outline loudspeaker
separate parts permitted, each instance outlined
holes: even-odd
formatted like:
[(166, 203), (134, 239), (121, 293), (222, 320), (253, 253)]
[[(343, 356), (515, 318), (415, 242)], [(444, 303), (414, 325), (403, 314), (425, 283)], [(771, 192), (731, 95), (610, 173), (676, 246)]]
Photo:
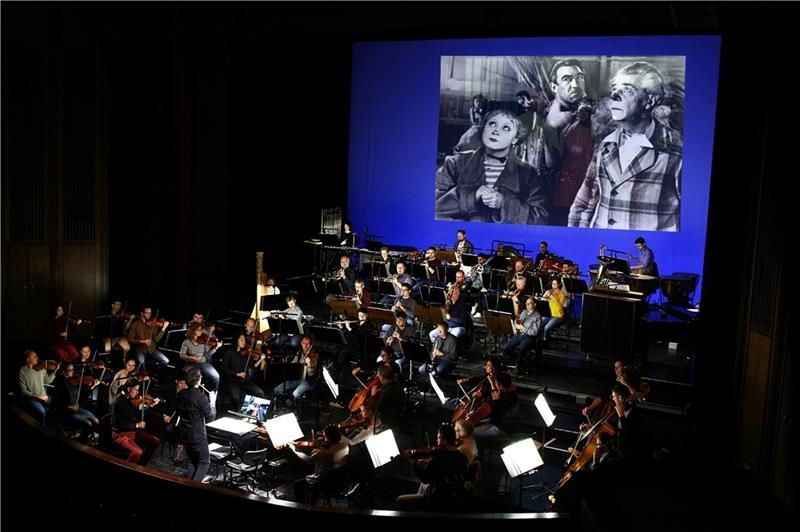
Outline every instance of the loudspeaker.
[(587, 292), (583, 298), (580, 347), (582, 351), (612, 358), (626, 359), (631, 357), (639, 344), (639, 324), (647, 309), (645, 302), (631, 298), (611, 296)]

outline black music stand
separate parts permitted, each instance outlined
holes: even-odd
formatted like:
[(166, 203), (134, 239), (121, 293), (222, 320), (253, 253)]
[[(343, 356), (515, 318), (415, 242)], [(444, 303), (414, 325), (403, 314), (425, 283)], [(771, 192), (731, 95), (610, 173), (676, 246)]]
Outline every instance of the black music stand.
[(497, 296), (493, 297), (486, 295), (486, 306), (487, 310), (495, 312), (506, 313), (510, 315), (514, 314), (513, 300), (508, 297), (501, 297)]
[(563, 281), (564, 287), (567, 292), (572, 295), (583, 294), (589, 290), (588, 286), (585, 280), (578, 278), (568, 277), (564, 277), (562, 281)]
[(342, 314), (343, 314), (349, 318), (356, 318), (357, 316), (358, 304), (352, 299), (332, 299), (330, 302), (331, 313), (337, 317)]
[(423, 293), (422, 287), (420, 290), (421, 295), (428, 295), (424, 299), (423, 304), (428, 305), (445, 305), (446, 298), (445, 295), (445, 289), (441, 287), (438, 287), (429, 284), (425, 285), (426, 289)]
[(407, 342), (401, 342), (402, 355), (409, 361), (409, 380), (413, 381), (413, 362), (426, 363), (430, 360), (430, 353), (427, 347), (422, 344), (405, 341)]
[(483, 314), (487, 330), (494, 334), (495, 352), (498, 350), (499, 343), (499, 339), (502, 335), (511, 336), (515, 333), (512, 325), (513, 321), (513, 314), (509, 313), (486, 310)]
[(314, 339), (315, 344), (324, 346), (329, 345), (342, 345), (346, 344), (343, 332), (339, 327), (334, 327), (311, 325), (309, 333)]
[(281, 307), (285, 305), (285, 298), (288, 297), (289, 293), (285, 294), (280, 294), (266, 295), (261, 297), (261, 301), (260, 310), (265, 311), (277, 311), (281, 309)]

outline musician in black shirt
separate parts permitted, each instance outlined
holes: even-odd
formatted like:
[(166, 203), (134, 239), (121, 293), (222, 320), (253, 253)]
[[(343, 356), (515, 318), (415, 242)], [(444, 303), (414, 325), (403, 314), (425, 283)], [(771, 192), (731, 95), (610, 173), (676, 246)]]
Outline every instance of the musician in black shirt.
[(244, 335), (240, 335), (235, 346), (229, 347), (224, 354), (220, 369), (222, 382), (238, 406), (242, 403), (243, 393), (259, 397), (266, 397), (262, 389), (253, 381), (257, 372), (255, 367), (261, 358), (261, 354), (255, 354), (256, 349), (248, 349), (246, 340)]
[(214, 410), (203, 390), (200, 389), (202, 375), (198, 368), (193, 367), (188, 372), (186, 378), (187, 388), (178, 394), (178, 402), (176, 414), (179, 418), (176, 425), (178, 432), (178, 441), (184, 445), (191, 464), (186, 477), (202, 483), (210, 465), (210, 457), (205, 424), (213, 420), (215, 416)]
[(545, 241), (540, 241), (540, 251), (535, 257), (535, 267), (539, 268), (541, 263), (544, 259), (553, 255), (548, 248), (548, 243)]

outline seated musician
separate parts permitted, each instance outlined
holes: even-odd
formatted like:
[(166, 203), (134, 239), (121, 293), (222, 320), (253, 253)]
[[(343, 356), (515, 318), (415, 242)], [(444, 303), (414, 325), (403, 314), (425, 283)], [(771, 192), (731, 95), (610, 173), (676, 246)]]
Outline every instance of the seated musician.
[(347, 254), (340, 255), (340, 268), (329, 275), (329, 281), (336, 284), (338, 288), (337, 293), (328, 293), (325, 299), (325, 303), (329, 306), (331, 301), (335, 296), (342, 295), (352, 295), (356, 278), (356, 273), (350, 265), (350, 258)]
[(45, 332), (49, 346), (59, 361), (64, 362), (74, 362), (78, 357), (78, 350), (68, 339), (68, 332), (69, 328), (82, 323), (82, 319), (69, 319), (65, 314), (62, 306), (58, 305), (55, 309), (53, 318), (47, 321), (45, 328)]
[(243, 334), (247, 343), (247, 347), (260, 349), (262, 342), (263, 344), (264, 337), (262, 334), (256, 331), (256, 320), (253, 318), (249, 318), (245, 321)]
[(337, 355), (337, 364), (341, 378), (348, 367), (349, 361), (357, 357), (362, 363), (368, 359), (366, 351), (367, 337), (376, 335), (376, 325), (368, 320), (368, 309), (363, 307), (358, 309), (357, 314), (357, 321), (353, 323), (349, 320), (339, 323), (339, 327), (344, 329), (348, 332), (345, 333), (346, 345), (341, 347)]
[[(272, 316), (281, 319), (296, 320), (301, 321), (304, 315), (303, 310), (298, 306), (296, 298), (293, 294), (286, 297), (287, 308)], [(279, 348), (288, 345), (293, 350), (298, 350), (300, 343), (300, 336), (293, 333), (278, 333), (275, 338), (274, 345)], [(267, 316), (272, 315), (268, 311)]]
[(328, 425), (323, 429), (324, 441), (322, 445), (314, 450), (310, 456), (298, 451), (294, 442), (287, 445), (295, 455), (303, 462), (314, 465), (314, 473), (294, 482), (295, 501), (305, 503), (314, 504), (319, 493), (334, 487), (336, 480), (334, 472), (345, 466), (349, 452), (349, 444), (343, 440), (340, 429), (335, 425)]
[(459, 419), (454, 424), (454, 429), (456, 434), (458, 449), (466, 457), (468, 466), (469, 466), (478, 460), (478, 448), (474, 438), (472, 436), (475, 427), (469, 422), (464, 419)]
[(404, 456), (414, 460), (414, 469), (417, 477), (428, 486), (416, 494), (402, 495), (397, 498), (397, 503), (423, 505), (436, 510), (449, 510), (455, 505), (463, 504), (465, 500), (465, 483), (467, 475), (467, 460), (457, 447), (455, 430), (451, 424), (444, 424), (439, 427), (437, 434), (437, 446), (428, 453), (421, 453), (418, 459), (415, 452), (405, 452)]
[(109, 386), (109, 395), (108, 400), (110, 405), (121, 391), (122, 386), (133, 380), (148, 381), (150, 376), (141, 376), (137, 371), (138, 362), (136, 358), (132, 356), (125, 361), (125, 366), (115, 374)]
[(298, 405), (300, 398), (307, 392), (315, 388), (321, 375), (321, 371), (318, 354), (314, 348), (313, 341), (310, 336), (304, 335), (300, 341), (300, 348), (294, 357), (287, 362), (292, 363), (298, 363), (303, 364), (303, 373), (301, 378), (286, 381), (275, 387), (274, 391), (275, 395), (284, 396), (291, 393), (292, 397), (285, 400), (285, 404), (288, 409)]
[(641, 432), (641, 418), (635, 402), (631, 400), (631, 393), (628, 387), (620, 383), (614, 386), (612, 393), (612, 399), (616, 417), (617, 444), (623, 459), (627, 461), (635, 461), (642, 460), (646, 455)]
[(512, 382), (511, 376), (507, 373), (499, 373), (492, 379), (488, 379), (492, 387), (490, 392), (491, 416), (491, 421), (477, 425), (472, 436), (478, 441), (504, 436), (513, 432), (516, 412), (518, 408), (518, 396), (516, 387)]
[(551, 282), (551, 287), (543, 295), (544, 299), (548, 300), (551, 316), (543, 318), (544, 331), (543, 332), (543, 341), (548, 341), (552, 330), (562, 324), (565, 319), (565, 307), (566, 295), (561, 288), (561, 282), (555, 277)]
[(401, 261), (396, 264), (396, 275), (392, 277), (392, 282), (396, 296), (403, 296), (403, 285), (406, 284), (413, 287), (413, 279), (410, 274), (407, 273), (407, 266), (405, 262)]
[(500, 348), (505, 356), (515, 357), (518, 362), (522, 361), (527, 355), (532, 347), (534, 347), (541, 327), (542, 319), (541, 315), (536, 310), (536, 300), (532, 297), (528, 297), (525, 301), (525, 308), (514, 322), (514, 326), (515, 334)]
[(131, 345), (133, 355), (135, 356), (140, 366), (144, 365), (146, 356), (153, 360), (159, 365), (165, 365), (169, 363), (169, 358), (157, 349), (157, 342), (160, 341), (169, 325), (169, 321), (164, 320), (162, 325), (150, 323), (152, 315), (152, 309), (148, 306), (143, 306), (139, 316), (131, 322), (127, 335), (128, 340)]
[(542, 266), (542, 261), (548, 257), (554, 256), (554, 254), (548, 250), (548, 243), (545, 241), (540, 241), (540, 250), (535, 257), (534, 263), (537, 270)]
[(372, 301), (370, 292), (366, 289), (364, 280), (360, 278), (355, 280), (354, 287), (353, 298), (356, 303), (358, 308), (366, 308), (371, 306)]
[[(450, 333), (457, 338), (462, 336), (466, 331), (469, 324), (471, 304), (469, 298), (464, 271), (458, 270), (455, 275), (455, 282), (450, 286), (446, 295), (446, 318)], [(438, 335), (438, 327), (429, 333), (429, 337), (432, 343), (433, 343)]]
[[(383, 345), (380, 352), (375, 369), (376, 372), (381, 366), (387, 366), (391, 368), (395, 376), (395, 381), (400, 379), (402, 369), (400, 363), (395, 358), (395, 354), (391, 347)], [(351, 370), (352, 376), (357, 376), (362, 370), (361, 365)]]
[(396, 310), (395, 319), (395, 324), (389, 327), (386, 332), (384, 338), (385, 344), (391, 348), (398, 359), (398, 364), (404, 368), (407, 362), (403, 352), (402, 343), (410, 340), (415, 335), (412, 327), (407, 324), (406, 317), (402, 312)]
[(433, 284), (438, 284), (439, 278), (438, 271), (438, 267), (442, 262), (436, 258), (436, 251), (435, 247), (431, 246), (425, 252), (423, 264), (425, 264), (428, 281)]
[(452, 371), (456, 367), (458, 358), (457, 343), (455, 336), (449, 332), (448, 322), (441, 322), (437, 324), (436, 335), (433, 341), (431, 353), (432, 361), (419, 367), (419, 373), (425, 377), (431, 370), (435, 375), (440, 377), (445, 375)]
[(122, 350), (121, 358), (123, 361), (127, 357), (131, 347), (126, 337), (128, 328), (132, 320), (136, 317), (135, 313), (130, 313), (126, 311), (120, 298), (113, 298), (111, 302), (110, 316), (111, 320), (109, 334), (109, 338), (105, 339), (105, 352), (111, 352), (117, 350)]
[[(81, 406), (79, 386), (74, 383), (75, 373), (74, 364), (66, 363), (61, 372), (55, 379), (51, 405), (57, 415), (69, 425), (80, 430), (79, 441), (86, 443), (90, 435), (99, 431), (100, 424), (98, 418), (90, 411)], [(77, 374), (77, 378), (81, 385), (81, 389), (92, 388), (81, 382), (82, 376)], [(95, 381), (88, 372), (87, 376), (89, 381)]]
[(186, 338), (181, 345), (179, 353), (180, 358), (186, 363), (184, 369), (187, 373), (191, 368), (196, 368), (200, 371), (207, 382), (207, 386), (211, 396), (209, 400), (214, 404), (219, 385), (220, 377), (218, 372), (211, 363), (212, 357), (217, 350), (217, 347), (211, 348), (207, 342), (201, 342), (201, 335), (206, 334), (205, 339), (209, 339), (208, 332), (204, 334), (203, 322), (192, 322), (188, 328), (186, 334)]
[(56, 361), (40, 362), (37, 353), (31, 349), (24, 352), (25, 364), (18, 370), (18, 388), (20, 395), (20, 401), (23, 408), (45, 427), (53, 412), (51, 408), (50, 398), (47, 394), (45, 386), (50, 384), (55, 380), (57, 365)]
[(123, 448), (128, 452), (127, 460), (142, 465), (146, 465), (156, 449), (160, 444), (160, 438), (145, 432), (146, 424), (141, 415), (141, 410), (144, 406), (143, 401), (139, 407), (133, 404), (141, 400), (138, 381), (128, 381), (121, 387), (122, 392), (116, 398), (111, 406), (112, 418), (112, 441)]
[(457, 229), (457, 239), (453, 247), (457, 257), (464, 253), (470, 254), (474, 253), (474, 247), (473, 243), (466, 239), (466, 231), (463, 229)]
[(359, 418), (361, 421), (350, 437), (345, 435), (341, 438), (349, 445), (354, 446), (370, 438), (382, 424), (377, 414), (377, 405), (373, 399), (369, 399), (362, 404), (359, 408)]
[(522, 259), (517, 258), (513, 262), (511, 269), (507, 272), (506, 279), (507, 286), (510, 291), (512, 286), (514, 281), (521, 276), (524, 276), (525, 270), (525, 265)]
[(376, 403), (376, 408), (378, 416), (384, 424), (391, 428), (395, 429), (399, 427), (403, 410), (405, 406), (405, 393), (402, 385), (396, 377), (396, 373), (395, 369), (389, 366), (384, 365), (378, 368), (378, 374), (380, 386), (373, 389), (373, 399)]
[(389, 254), (389, 248), (386, 246), (382, 246), (380, 249), (380, 254), (376, 262), (380, 269), (376, 272), (373, 272), (373, 275), (377, 275), (379, 277), (387, 277), (387, 278), (392, 276), (391, 271), (392, 264), (391, 263), (391, 257)]
[(79, 351), (79, 359), (73, 363), (75, 375), (80, 375), (97, 377), (97, 384), (89, 389), (84, 388), (84, 390), (94, 404), (99, 400), (100, 385), (107, 386), (112, 377), (111, 372), (107, 367), (103, 361), (93, 360), (93, 354), (91, 346), (87, 345), (82, 345)]
[(627, 254), (629, 258), (637, 261), (639, 264), (631, 266), (632, 273), (649, 275), (654, 276), (656, 275), (655, 257), (653, 252), (646, 244), (644, 237), (639, 237), (635, 239), (635, 245), (640, 253), (639, 257), (634, 257), (630, 254)]
[(583, 416), (590, 417), (602, 407), (604, 403), (611, 400), (613, 388), (617, 383), (622, 384), (627, 388), (631, 394), (641, 395), (648, 393), (650, 389), (649, 384), (643, 383), (631, 368), (627, 366), (620, 360), (616, 360), (614, 364), (615, 382), (607, 388), (604, 393), (594, 399), (590, 404), (583, 408), (581, 412)]

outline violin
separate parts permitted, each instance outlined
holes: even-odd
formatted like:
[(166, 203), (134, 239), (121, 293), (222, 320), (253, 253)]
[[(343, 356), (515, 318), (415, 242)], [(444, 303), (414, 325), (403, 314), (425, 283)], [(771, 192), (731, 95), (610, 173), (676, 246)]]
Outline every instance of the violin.
[(239, 352), (241, 356), (245, 357), (249, 356), (255, 359), (258, 359), (262, 357), (267, 358), (271, 358), (271, 355), (268, 353), (264, 353), (256, 348), (245, 347), (241, 349), (240, 348)]
[(131, 403), (136, 407), (140, 407), (143, 404), (148, 407), (153, 406), (160, 402), (160, 398), (156, 398), (149, 395), (150, 394), (146, 394), (142, 396), (141, 395), (131, 399)]
[(152, 319), (148, 321), (145, 322), (145, 325), (149, 327), (163, 327), (165, 323), (167, 323), (170, 321), (162, 318), (158, 318), (160, 319)]
[(445, 447), (435, 446), (429, 446), (425, 447), (405, 449), (402, 453), (405, 457), (411, 460), (418, 460), (420, 459), (429, 458), (434, 455), (444, 453), (449, 451)]
[(217, 337), (204, 332), (195, 340), (199, 344), (207, 344), (210, 348), (214, 349), (218, 347), (221, 343)]
[(34, 365), (33, 367), (36, 371), (40, 371), (44, 369), (48, 371), (55, 371), (59, 369), (61, 363), (51, 360), (41, 361)]
[(93, 376), (89, 375), (85, 375), (82, 377), (79, 375), (75, 375), (68, 380), (73, 386), (77, 386), (81, 385), (85, 387), (89, 387), (90, 388), (94, 386), (95, 380)]

